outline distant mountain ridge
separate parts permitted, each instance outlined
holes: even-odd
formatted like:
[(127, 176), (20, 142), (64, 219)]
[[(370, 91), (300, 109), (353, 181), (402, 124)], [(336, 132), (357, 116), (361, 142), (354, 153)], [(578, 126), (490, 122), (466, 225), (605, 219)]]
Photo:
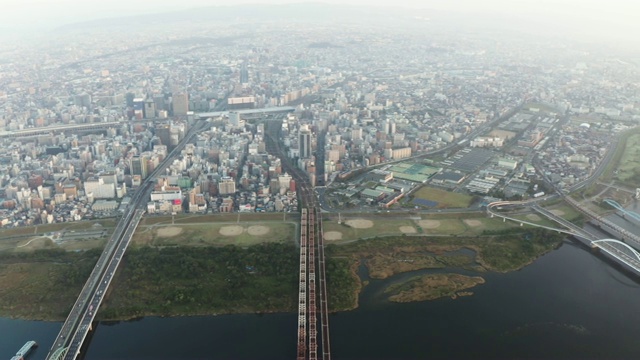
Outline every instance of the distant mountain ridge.
[(57, 27), (54, 31), (59, 32), (70, 31), (91, 28), (104, 28), (126, 26), (139, 26), (159, 24), (167, 24), (185, 22), (201, 22), (205, 21), (230, 22), (246, 21), (250, 22), (279, 21), (308, 22), (312, 23), (337, 21), (344, 22), (358, 22), (364, 19), (368, 21), (389, 21), (391, 17), (399, 19), (413, 17), (419, 12), (423, 13), (426, 11), (421, 10), (397, 8), (382, 8), (348, 5), (337, 5), (322, 3), (295, 3), (291, 4), (267, 5), (241, 5), (200, 7), (186, 10), (100, 19), (78, 22)]

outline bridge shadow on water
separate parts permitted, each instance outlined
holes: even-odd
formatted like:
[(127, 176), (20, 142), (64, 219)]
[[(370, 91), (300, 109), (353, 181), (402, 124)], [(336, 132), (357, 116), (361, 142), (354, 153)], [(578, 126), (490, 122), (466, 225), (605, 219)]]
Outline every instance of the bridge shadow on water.
[(84, 360), (89, 348), (93, 338), (95, 334), (98, 329), (99, 321), (95, 321), (91, 323), (92, 330), (88, 332), (86, 337), (81, 347), (80, 346), (79, 355), (75, 358), (79, 360)]
[(640, 288), (640, 276), (629, 268), (618, 263), (605, 256), (600, 252), (578, 240), (577, 240), (572, 237), (568, 237), (563, 243), (563, 246), (572, 246), (587, 251), (594, 257), (594, 261), (598, 263), (601, 268), (611, 275), (611, 279), (621, 284), (631, 288)]

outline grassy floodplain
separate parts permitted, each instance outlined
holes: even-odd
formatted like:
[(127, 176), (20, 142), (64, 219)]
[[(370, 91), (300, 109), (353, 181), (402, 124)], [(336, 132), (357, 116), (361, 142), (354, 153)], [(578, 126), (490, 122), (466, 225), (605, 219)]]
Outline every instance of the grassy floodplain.
[[(134, 242), (126, 254), (105, 302), (98, 313), (101, 319), (124, 319), (152, 315), (166, 316), (256, 312), (294, 311), (297, 299), (298, 249), (295, 241), (299, 216), (276, 214), (269, 214), (261, 220), (261, 214), (232, 214), (219, 216), (146, 217), (134, 234)], [(351, 309), (357, 306), (357, 296), (364, 285), (356, 273), (357, 266), (364, 261), (372, 278), (387, 278), (403, 272), (435, 268), (458, 268), (479, 271), (510, 271), (521, 267), (558, 244), (554, 236), (540, 240), (535, 229), (520, 227), (516, 224), (486, 217), (480, 213), (442, 214), (431, 215), (401, 214), (371, 214), (345, 219), (327, 214), (326, 232), (342, 230), (344, 236), (342, 240), (327, 241), (327, 271), (330, 310), (335, 311)], [(0, 251), (0, 316), (48, 320), (64, 319), (97, 260), (106, 239), (74, 239), (75, 243), (86, 245), (85, 251), (77, 251), (50, 241), (32, 241), (29, 247)], [(434, 284), (433, 280), (417, 281), (402, 288), (417, 299), (436, 290), (424, 290), (420, 284)], [(461, 249), (470, 249), (475, 255), (457, 253)], [(464, 287), (456, 286), (456, 294), (460, 295)], [(438, 292), (451, 293), (440, 287)]]
[(636, 132), (625, 138), (624, 150), (616, 169), (615, 179), (626, 185), (634, 187), (640, 187), (640, 133)]

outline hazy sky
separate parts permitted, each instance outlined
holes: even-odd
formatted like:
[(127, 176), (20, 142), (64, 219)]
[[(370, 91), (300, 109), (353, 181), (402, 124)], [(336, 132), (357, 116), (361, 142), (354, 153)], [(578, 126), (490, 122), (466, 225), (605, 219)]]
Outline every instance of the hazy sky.
[(0, 0), (0, 28), (9, 29), (42, 28), (99, 18), (132, 15), (186, 9), (202, 6), (210, 6), (240, 4), (275, 4), (307, 2), (421, 8), (507, 15), (513, 15), (533, 20), (537, 24), (562, 25), (576, 32), (602, 32), (614, 40), (619, 36), (630, 38), (640, 34), (640, 21), (636, 20), (640, 12), (640, 1), (636, 0)]

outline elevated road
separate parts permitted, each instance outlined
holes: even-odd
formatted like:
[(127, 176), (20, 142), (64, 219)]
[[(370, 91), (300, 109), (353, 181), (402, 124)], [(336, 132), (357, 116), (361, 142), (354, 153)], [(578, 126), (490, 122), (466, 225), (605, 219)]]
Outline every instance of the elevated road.
[(628, 245), (615, 239), (603, 239), (594, 241), (591, 244), (592, 248), (600, 250), (605, 255), (619, 264), (637, 275), (640, 275), (640, 253)]
[[(237, 110), (233, 112), (238, 112), (240, 116), (244, 118), (247, 117), (270, 115), (293, 112), (295, 109), (294, 107), (286, 106), (280, 106), (278, 107), (274, 107), (251, 109)], [(227, 115), (231, 111), (216, 111), (212, 112), (204, 112), (195, 114), (199, 119), (203, 119), (220, 116)]]
[[(595, 235), (539, 206), (536, 203), (500, 201), (492, 203), (487, 206), (487, 211), (492, 217), (497, 216), (504, 219), (520, 223), (521, 225), (525, 223), (529, 225), (563, 233), (573, 236), (577, 240), (595, 250), (599, 250), (605, 257), (637, 276), (640, 276), (640, 253), (626, 243), (613, 239), (598, 239)], [(553, 221), (565, 227), (564, 229), (550, 227), (510, 217), (495, 210), (499, 208), (524, 205), (531, 206), (533, 210)]]
[(65, 360), (70, 360), (74, 359), (80, 354), (80, 350), (90, 330), (92, 330), (91, 325), (100, 306), (113, 279), (115, 273), (118, 267), (144, 212), (144, 210), (136, 209), (132, 218), (115, 250), (115, 256), (111, 258), (106, 267), (106, 270), (98, 282), (97, 286), (94, 293), (88, 300), (89, 310), (82, 313), (78, 325), (69, 342), (68, 349), (64, 357)]
[(535, 203), (530, 207), (538, 213), (559, 224), (572, 231), (574, 236), (580, 236), (584, 238), (592, 240), (597, 239), (597, 237), (582, 228), (559, 216), (546, 209), (541, 207)]
[[(90, 300), (95, 298), (101, 279), (105, 277), (115, 255), (117, 251), (122, 245), (122, 240), (130, 231), (134, 218), (138, 218), (138, 223), (142, 214), (135, 211), (133, 207), (129, 207), (123, 215), (106, 246), (90, 276), (80, 293), (58, 336), (53, 344), (46, 359), (58, 359), (65, 358), (67, 351), (62, 349), (67, 349), (71, 343), (81, 324), (88, 316), (95, 315), (97, 309)], [(137, 201), (141, 198), (144, 187), (137, 192), (132, 199), (132, 202)], [(151, 184), (149, 183), (146, 188), (149, 189)], [(134, 226), (138, 226), (136, 221)]]
[(100, 122), (84, 124), (73, 124), (31, 128), (12, 131), (0, 131), (0, 138), (21, 138), (40, 135), (47, 135), (52, 133), (56, 133), (72, 131), (93, 130), (100, 130), (122, 126), (125, 122), (114, 121), (112, 122)]
[(633, 233), (614, 223), (610, 220), (602, 216), (583, 206), (577, 201), (570, 196), (563, 196), (564, 200), (587, 217), (591, 221), (602, 229), (614, 235), (620, 236), (621, 240), (627, 243), (635, 249), (640, 249), (640, 235)]
[[(586, 232), (578, 231), (574, 225), (573, 227), (557, 228), (536, 223), (512, 217), (505, 213), (497, 211), (506, 208), (516, 206), (532, 206), (525, 202), (496, 201), (487, 206), (486, 210), (490, 217), (497, 217), (501, 218), (505, 221), (507, 220), (515, 222), (521, 225), (526, 224), (532, 226), (566, 234), (573, 236), (584, 236), (585, 234), (589, 238), (595, 238)], [(555, 221), (555, 216), (550, 219)], [(543, 215), (547, 215), (545, 212)]]
[(135, 192), (128, 206), (117, 225), (109, 241), (106, 245), (96, 265), (84, 286), (47, 356), (47, 360), (56, 360), (61, 359), (72, 360), (77, 357), (101, 303), (134, 233), (137, 226), (143, 214), (146, 202), (155, 183), (155, 178), (164, 172), (167, 166), (172, 163), (175, 158), (195, 134), (205, 129), (208, 125), (206, 121), (198, 121), (189, 130), (183, 139), (170, 153), (167, 157), (145, 180)]

